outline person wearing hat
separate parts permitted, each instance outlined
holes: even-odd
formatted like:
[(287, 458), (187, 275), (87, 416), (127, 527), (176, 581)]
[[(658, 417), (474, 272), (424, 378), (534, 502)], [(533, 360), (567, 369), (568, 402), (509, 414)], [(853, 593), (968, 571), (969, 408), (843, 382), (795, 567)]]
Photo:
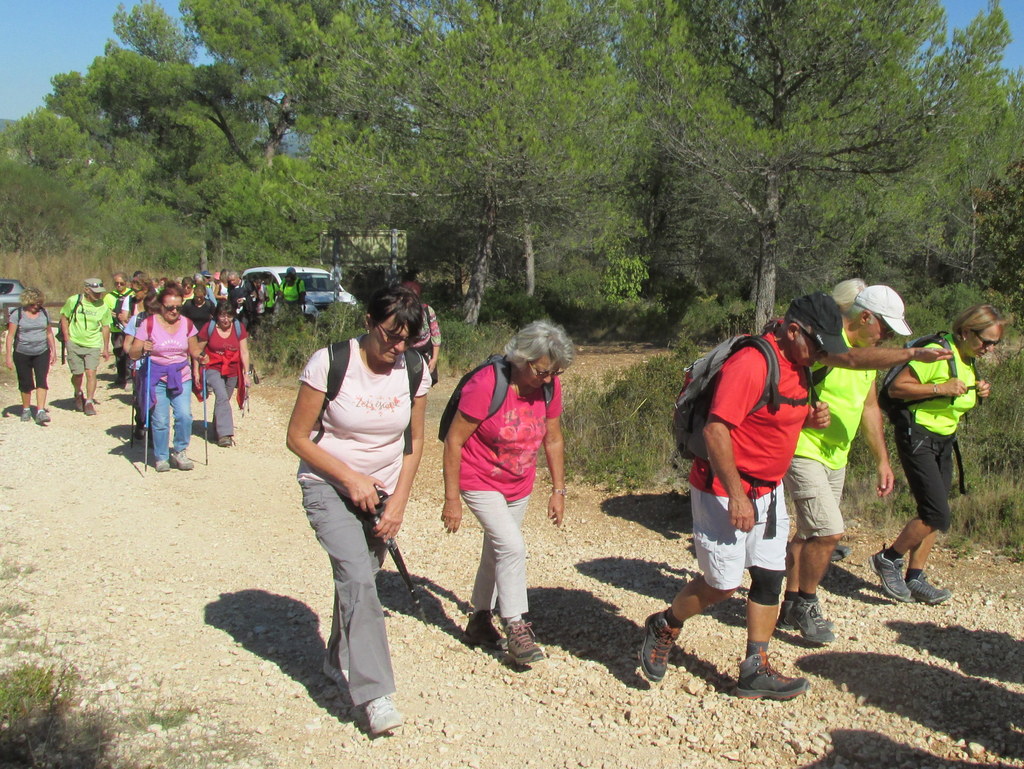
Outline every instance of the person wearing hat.
[(284, 307), (296, 309), (300, 311), (305, 303), (306, 288), (303, 280), (297, 276), (297, 270), (293, 267), (288, 267), (285, 276), (283, 283), (281, 283), (279, 301)]
[(853, 370), (817, 362), (812, 369), (812, 380), (819, 398), (829, 404), (830, 423), (827, 429), (802, 429), (791, 464), (783, 482), (793, 502), (796, 531), (787, 548), (786, 588), (778, 622), (779, 629), (796, 630), (809, 642), (821, 646), (835, 641), (833, 625), (822, 614), (816, 592), (845, 529), (840, 506), (850, 446), (861, 428), (877, 466), (876, 494), (881, 498), (893, 492), (894, 477), (885, 441), (882, 414), (878, 404), (875, 368), (887, 368), (912, 360), (939, 360), (940, 349), (906, 348), (875, 349), (878, 344), (896, 334), (907, 336), (912, 333), (904, 318), (904, 303), (896, 291), (885, 285), (868, 286), (857, 278), (838, 283), (831, 294), (843, 314), (843, 337), (846, 344), (857, 352), (862, 369)]
[(997, 309), (987, 303), (966, 308), (952, 323), (952, 333), (942, 332), (934, 343), (921, 349), (948, 347), (953, 356), (951, 361), (939, 363), (912, 362), (897, 374), (888, 387), (888, 396), (903, 402), (894, 423), (894, 436), (898, 454), (917, 508), (915, 517), (908, 521), (895, 541), (872, 556), (868, 564), (880, 578), (882, 591), (894, 600), (936, 605), (951, 599), (951, 591), (931, 584), (925, 575), (925, 567), (938, 533), (947, 531), (951, 522), (951, 512), (948, 499), (952, 484), (953, 455), (957, 451), (957, 431), (960, 419), (991, 392), (991, 384), (977, 375), (976, 360), (990, 352), (1001, 343), (1005, 327), (1010, 321)]
[(793, 300), (784, 318), (763, 334), (778, 358), (780, 405), (753, 410), (764, 391), (769, 369), (764, 355), (757, 348), (745, 347), (728, 358), (717, 377), (704, 431), (709, 459), (695, 459), (690, 475), (694, 546), (701, 573), (676, 595), (670, 607), (647, 618), (640, 653), (641, 668), (648, 679), (659, 682), (666, 673), (668, 656), (685, 621), (730, 596), (741, 586), (744, 570), (750, 571), (751, 583), (747, 603), (747, 643), (736, 693), (745, 698), (790, 699), (808, 690), (808, 680), (781, 675), (768, 662), (767, 647), (776, 625), (779, 595), (785, 573), (787, 514), (785, 500), (780, 487), (791, 460), (802, 427), (828, 428), (829, 420), (828, 403), (809, 404), (809, 366), (818, 359), (847, 352), (841, 312), (832, 297), (819, 292)]
[(96, 374), (100, 358), (106, 361), (110, 359), (110, 330), (112, 315), (102, 296), (106, 291), (101, 278), (89, 278), (84, 281), (83, 292), (69, 297), (60, 311), (60, 323), (62, 338), (66, 343), (67, 360), (71, 371), (71, 380), (74, 388), (76, 409), (90, 416), (96, 414), (94, 398), (97, 383)]

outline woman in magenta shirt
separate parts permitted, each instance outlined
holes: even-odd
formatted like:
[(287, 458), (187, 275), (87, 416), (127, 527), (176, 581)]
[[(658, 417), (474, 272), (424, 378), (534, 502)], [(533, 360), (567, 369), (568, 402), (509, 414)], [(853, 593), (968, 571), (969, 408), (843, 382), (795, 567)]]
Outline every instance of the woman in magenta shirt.
[[(155, 466), (156, 472), (167, 472), (173, 466), (181, 470), (192, 470), (194, 465), (186, 454), (190, 439), (192, 426), (191, 403), (191, 382), (192, 374), (190, 360), (201, 355), (194, 325), (181, 315), (182, 291), (177, 284), (169, 283), (158, 293), (159, 313), (149, 316), (138, 325), (129, 355), (135, 361), (145, 354), (149, 355), (148, 372), (142, 375), (141, 411), (152, 408), (151, 421)], [(170, 413), (172, 409), (175, 417), (173, 451), (169, 451), (170, 433)]]
[(529, 664), (545, 658), (535, 641), (531, 626), (522, 616), (528, 609), (526, 579), (526, 548), (520, 526), (535, 482), (537, 450), (543, 443), (552, 484), (547, 506), (548, 517), (558, 526), (562, 521), (566, 491), (564, 481), (564, 446), (560, 423), (562, 400), (560, 374), (573, 362), (575, 349), (562, 328), (539, 320), (522, 329), (505, 347), (504, 354), (509, 376), (507, 396), (493, 415), (488, 415), (496, 384), (495, 368), (488, 365), (471, 378), (462, 391), (458, 411), (445, 438), (444, 455), (445, 501), (441, 517), (448, 532), (458, 531), (462, 516), (461, 496), (484, 528), (484, 542), (472, 597), (474, 612), (465, 630), (466, 643), (496, 646), (502, 637), (492, 623), (492, 613), (497, 606), (507, 634), (507, 651), (517, 664)]

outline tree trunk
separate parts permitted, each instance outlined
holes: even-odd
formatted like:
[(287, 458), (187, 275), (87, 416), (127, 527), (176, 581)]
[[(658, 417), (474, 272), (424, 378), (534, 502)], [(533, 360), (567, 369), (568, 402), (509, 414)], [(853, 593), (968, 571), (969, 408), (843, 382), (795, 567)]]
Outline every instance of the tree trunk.
[(485, 199), (481, 220), (477, 248), (472, 269), (469, 288), (464, 305), (465, 313), (465, 322), (473, 325), (477, 324), (488, 275), (489, 264), (496, 232), (497, 212), (497, 202), (493, 194), (488, 192)]
[(207, 241), (206, 235), (204, 232), (199, 261), (199, 272), (203, 272), (208, 270)]
[(765, 180), (766, 189), (765, 208), (758, 223), (759, 251), (754, 297), (755, 304), (754, 333), (759, 332), (773, 316), (776, 296), (776, 284), (778, 260), (778, 228), (780, 216), (780, 205), (781, 195), (779, 174), (775, 171), (769, 171)]
[(530, 223), (528, 220), (524, 225), (524, 232), (523, 236), (525, 269), (526, 295), (533, 296), (535, 292), (535, 257)]

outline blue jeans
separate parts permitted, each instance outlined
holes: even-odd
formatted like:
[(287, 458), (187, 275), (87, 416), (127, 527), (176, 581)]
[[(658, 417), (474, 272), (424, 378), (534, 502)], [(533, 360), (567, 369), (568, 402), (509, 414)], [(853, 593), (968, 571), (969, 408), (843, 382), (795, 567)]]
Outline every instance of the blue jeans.
[(170, 412), (173, 407), (174, 413), (174, 436), (173, 451), (178, 453), (188, 448), (192, 427), (191, 400), (191, 382), (184, 382), (181, 393), (173, 397), (168, 396), (166, 383), (162, 381), (157, 383), (154, 405), (151, 415), (151, 429), (153, 441), (154, 457), (156, 461), (168, 461), (169, 425)]

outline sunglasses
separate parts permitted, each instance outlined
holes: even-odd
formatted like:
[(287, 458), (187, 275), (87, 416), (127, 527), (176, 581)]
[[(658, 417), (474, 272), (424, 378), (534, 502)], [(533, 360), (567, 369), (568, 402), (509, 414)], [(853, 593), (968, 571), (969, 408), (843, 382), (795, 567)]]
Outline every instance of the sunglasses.
[(541, 370), (536, 367), (533, 362), (528, 362), (528, 365), (535, 377), (542, 379), (551, 376), (551, 377), (560, 376), (564, 371), (559, 369), (549, 370)]
[(824, 347), (819, 342), (818, 338), (804, 327), (798, 323), (797, 325), (801, 332), (805, 335), (813, 350), (817, 352), (824, 352)]
[(380, 331), (386, 343), (392, 346), (402, 343), (408, 343), (412, 341), (413, 337), (401, 334), (392, 330), (387, 329), (381, 325), (376, 326)]
[(1002, 340), (1000, 339), (988, 339), (982, 336), (980, 332), (974, 331), (975, 335), (981, 344), (985, 347), (992, 347), (996, 346), (1000, 344)]
[(182, 306), (178, 305), (161, 305), (164, 312), (180, 312)]

